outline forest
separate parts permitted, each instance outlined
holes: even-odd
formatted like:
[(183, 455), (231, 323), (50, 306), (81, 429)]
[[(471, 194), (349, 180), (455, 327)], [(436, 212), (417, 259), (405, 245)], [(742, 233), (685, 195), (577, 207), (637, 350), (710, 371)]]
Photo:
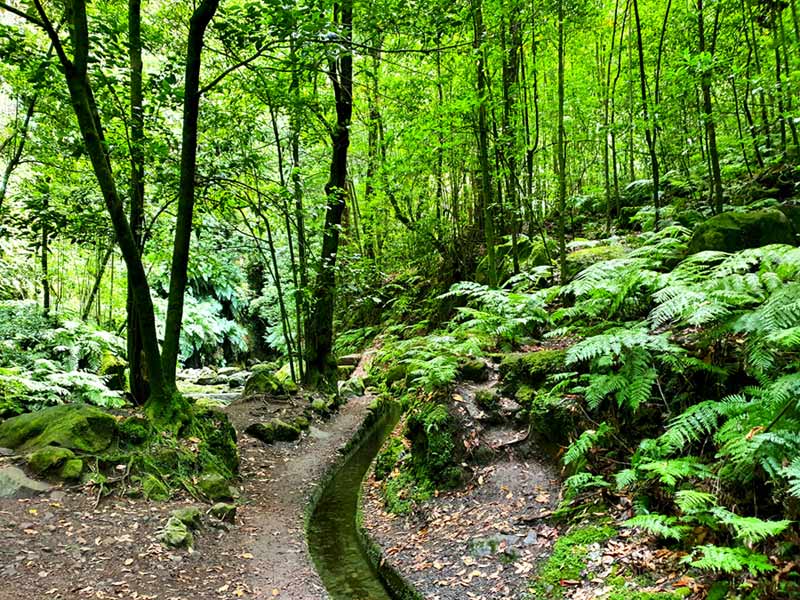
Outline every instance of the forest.
[(110, 598), (165, 600), (236, 598), (364, 600), (800, 599), (800, 3), (795, 0), (206, 0), (0, 0), (0, 600)]

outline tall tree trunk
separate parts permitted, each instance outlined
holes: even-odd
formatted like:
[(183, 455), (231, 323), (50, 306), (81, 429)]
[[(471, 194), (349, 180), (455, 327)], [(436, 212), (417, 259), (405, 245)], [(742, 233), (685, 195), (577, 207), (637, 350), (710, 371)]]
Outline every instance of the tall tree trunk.
[[(128, 7), (129, 25), (130, 105), (130, 173), (129, 208), (129, 223), (140, 257), (143, 249), (144, 201), (145, 186), (144, 177), (144, 125), (143, 102), (143, 75), (141, 25), (141, 0), (129, 0)], [(135, 404), (142, 405), (146, 402), (150, 391), (143, 358), (143, 341), (136, 306), (133, 300), (133, 283), (129, 274), (127, 280), (127, 353), (129, 365), (129, 381), (131, 395)]]
[(650, 157), (652, 178), (653, 198), (655, 213), (654, 227), (657, 232), (659, 228), (660, 213), (659, 164), (656, 148), (656, 128), (650, 113), (647, 89), (647, 81), (644, 58), (641, 23), (638, 5), (638, 0), (633, 0), (639, 64), (639, 74), (643, 119), (645, 123), (645, 136)]
[(558, 192), (557, 214), (558, 218), (558, 237), (560, 268), (561, 281), (565, 283), (567, 276), (566, 247), (566, 233), (565, 229), (566, 213), (566, 196), (567, 192), (566, 179), (566, 152), (564, 119), (565, 113), (565, 44), (564, 21), (564, 0), (559, 0), (558, 7), (558, 98), (557, 140)]
[(92, 287), (82, 312), (81, 318), (83, 321), (87, 321), (90, 315), (95, 300), (98, 296), (107, 265), (113, 253), (114, 245), (112, 241), (108, 246), (105, 251), (102, 258), (99, 262)]
[(327, 200), (321, 258), (311, 297), (311, 311), (306, 324), (306, 382), (313, 385), (335, 386), (336, 361), (333, 355), (333, 321), (336, 292), (335, 270), (339, 243), (339, 229), (346, 204), (348, 167), (349, 129), (352, 115), (353, 63), (351, 54), (353, 14), (353, 0), (342, 0), (334, 5), (334, 20), (339, 22), (343, 46), (343, 55), (329, 63), (329, 76), (334, 90), (337, 120), (331, 133), (332, 153), (329, 177), (325, 190)]
[[(711, 89), (711, 83), (714, 55), (713, 48), (711, 54), (711, 65), (701, 73), (701, 86), (703, 101), (703, 109), (705, 132), (707, 137), (709, 154), (713, 208), (715, 213), (722, 213), (724, 201), (716, 133), (716, 126), (713, 113)], [(702, 55), (706, 52), (706, 43), (703, 0), (697, 0), (699, 50)]]
[(48, 269), (49, 239), (49, 217), (47, 214), (49, 210), (49, 189), (42, 197), (41, 239), (41, 275), (42, 297), (42, 305), (44, 316), (49, 318), (51, 307), (49, 271)]
[(188, 281), (188, 266), (195, 195), (195, 185), (199, 107), (200, 98), (199, 85), (201, 61), (205, 32), (219, 5), (219, 0), (203, 0), (191, 15), (187, 46), (185, 74), (181, 157), (177, 215), (166, 320), (162, 354), (162, 361), (165, 384), (170, 390), (175, 388), (185, 291)]

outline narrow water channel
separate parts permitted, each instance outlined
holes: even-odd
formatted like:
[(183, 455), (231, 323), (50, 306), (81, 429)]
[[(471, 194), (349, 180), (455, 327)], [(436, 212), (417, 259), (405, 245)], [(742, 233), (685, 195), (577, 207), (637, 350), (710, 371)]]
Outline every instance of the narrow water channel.
[(372, 461), (399, 418), (399, 410), (393, 409), (383, 416), (378, 423), (329, 482), (317, 504), (309, 522), (308, 531), (309, 547), (316, 567), (332, 600), (395, 600), (382, 583), (361, 545), (357, 534), (356, 515), (360, 487)]

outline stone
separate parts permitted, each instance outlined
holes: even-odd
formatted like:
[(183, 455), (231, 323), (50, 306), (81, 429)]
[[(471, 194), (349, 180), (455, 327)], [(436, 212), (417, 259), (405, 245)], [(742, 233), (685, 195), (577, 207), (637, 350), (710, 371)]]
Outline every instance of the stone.
[(168, 501), (171, 495), (169, 488), (159, 479), (151, 474), (145, 476), (142, 482), (142, 490), (144, 495), (148, 500), (159, 501)]
[(126, 382), (125, 371), (127, 367), (127, 362), (121, 358), (108, 351), (104, 351), (102, 356), (100, 366), (98, 370), (98, 375), (103, 377), (109, 389), (119, 391), (124, 391), (126, 387)]
[(201, 526), (202, 520), (202, 514), (200, 509), (193, 506), (175, 509), (171, 514), (171, 517), (179, 520), (190, 529), (197, 529)]
[(188, 548), (192, 546), (194, 542), (194, 537), (187, 525), (177, 518), (173, 516), (168, 519), (165, 526), (157, 536), (159, 541), (167, 547), (176, 548)]
[(338, 364), (341, 366), (357, 366), (361, 360), (362, 356), (361, 354), (350, 354), (338, 358)]
[(363, 395), (365, 390), (364, 379), (357, 377), (352, 377), (346, 381), (339, 382), (339, 394), (344, 399), (349, 399)]
[(228, 480), (220, 474), (213, 471), (210, 471), (200, 476), (197, 483), (197, 487), (207, 498), (213, 502), (229, 500), (232, 500), (239, 495), (229, 484)]
[(0, 447), (0, 457), (7, 457), (14, 456), (16, 453), (12, 450), (8, 448), (4, 448)]
[(302, 430), (307, 430), (310, 425), (309, 419), (302, 415), (295, 418), (293, 422), (295, 426)]
[(226, 384), (228, 380), (225, 376), (214, 373), (209, 373), (198, 378), (195, 382), (198, 385), (203, 386), (222, 385)]
[(110, 446), (117, 433), (117, 422), (113, 416), (97, 408), (79, 404), (66, 404), (52, 407), (8, 419), (0, 424), (0, 446), (15, 449), (22, 452), (31, 452), (49, 445), (57, 446), (87, 453), (96, 454), (105, 450)]
[(567, 278), (571, 279), (576, 275), (593, 264), (610, 260), (622, 258), (625, 254), (624, 248), (619, 245), (597, 245), (572, 251), (566, 256)]
[(84, 461), (78, 458), (74, 458), (66, 461), (61, 468), (59, 472), (59, 477), (64, 480), (69, 481), (74, 481), (79, 480), (83, 472), (84, 466)]
[(554, 349), (523, 353), (516, 353), (507, 355), (500, 364), (499, 369), (505, 391), (513, 395), (521, 385), (525, 384), (533, 388), (537, 388), (543, 384), (549, 375), (563, 371), (565, 367), (566, 351)]
[(314, 398), (311, 403), (311, 409), (316, 413), (323, 416), (328, 414), (328, 404), (326, 400), (322, 398)]
[(245, 383), (245, 388), (244, 393), (246, 396), (261, 395), (266, 395), (281, 396), (287, 394), (284, 385), (275, 376), (270, 373), (261, 371), (257, 371), (252, 374)]
[(245, 371), (244, 371), (231, 374), (228, 379), (228, 386), (232, 389), (238, 389), (244, 387), (247, 381), (251, 374)]
[(271, 444), (275, 442), (288, 442), (295, 441), (300, 438), (301, 430), (297, 425), (288, 423), (280, 419), (273, 419), (264, 423), (253, 423), (244, 431), (249, 435), (258, 439), (266, 444)]
[(350, 377), (355, 370), (355, 366), (351, 365), (339, 365), (337, 368), (337, 379), (340, 381), (345, 381), (350, 378)]
[(234, 524), (237, 508), (234, 504), (219, 502), (212, 506), (209, 512), (215, 518), (225, 522)]
[(696, 228), (689, 244), (688, 255), (706, 251), (734, 252), (749, 248), (756, 248), (771, 244), (785, 244), (796, 245), (797, 242), (793, 225), (785, 214), (777, 209), (766, 209), (748, 212), (726, 212), (710, 218)]
[(460, 376), (462, 380), (477, 382), (484, 382), (488, 380), (489, 376), (489, 369), (488, 365), (485, 361), (478, 359), (468, 359), (460, 365), (459, 370)]
[(50, 491), (52, 488), (49, 484), (29, 478), (22, 470), (17, 467), (11, 465), (0, 468), (0, 498), (9, 498), (14, 499), (29, 498), (42, 493)]
[(33, 472), (40, 475), (62, 466), (66, 461), (75, 457), (74, 453), (69, 449), (56, 446), (50, 446), (48, 445), (38, 450), (27, 456), (27, 465)]

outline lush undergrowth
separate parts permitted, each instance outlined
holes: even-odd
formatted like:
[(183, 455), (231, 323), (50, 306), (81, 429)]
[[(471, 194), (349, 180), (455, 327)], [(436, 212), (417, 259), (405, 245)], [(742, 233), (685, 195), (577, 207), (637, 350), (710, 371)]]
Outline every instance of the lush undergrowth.
[[(499, 290), (468, 282), (458, 283), (440, 299), (461, 301), (454, 319), (443, 329), (429, 331), (422, 326), (395, 327), (382, 336), (374, 370), (387, 392), (401, 396), (408, 413), (403, 439), (394, 440), (379, 458), (377, 471), (390, 511), (405, 512), (437, 490), (459, 484), (462, 461), (475, 458), (449, 406), (453, 386), (460, 377), (473, 378), (476, 358), (501, 360), (502, 389), (524, 406), (533, 430), (543, 439), (559, 443), (566, 480), (559, 515), (569, 521), (627, 498), (634, 514), (619, 526), (643, 530), (684, 556), (684, 567), (752, 586), (752, 578), (781, 572), (773, 579), (760, 578), (759, 593), (789, 593), (800, 584), (783, 567), (798, 555), (798, 531), (795, 523), (800, 509), (800, 380), (797, 357), (800, 346), (800, 249), (779, 243), (736, 252), (706, 251), (688, 254), (691, 231), (675, 223), (657, 232), (574, 244), (569, 259), (580, 267), (571, 281), (557, 285), (548, 267), (529, 267)], [(506, 354), (522, 346), (526, 354)]]

